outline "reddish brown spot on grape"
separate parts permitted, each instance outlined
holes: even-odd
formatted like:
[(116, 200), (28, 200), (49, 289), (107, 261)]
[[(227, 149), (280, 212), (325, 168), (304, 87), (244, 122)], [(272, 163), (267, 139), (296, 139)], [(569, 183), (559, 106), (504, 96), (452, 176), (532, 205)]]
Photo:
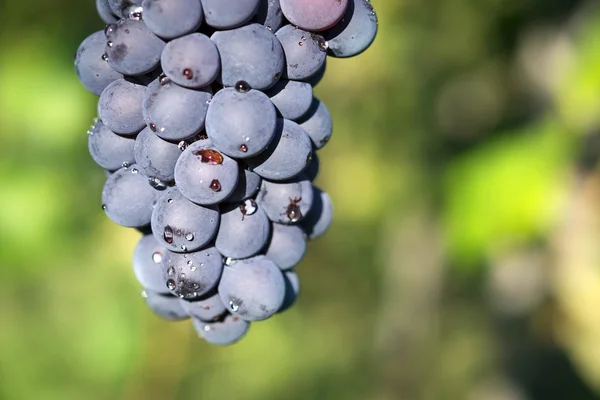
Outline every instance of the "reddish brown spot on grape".
[(245, 153), (249, 150), (248, 149), (247, 145), (243, 144), (240, 146), (240, 150)]
[(191, 69), (187, 68), (186, 67), (183, 71), (183, 74), (186, 79), (191, 80), (193, 77), (193, 71)]
[(173, 231), (171, 227), (170, 226), (166, 226), (164, 230), (164, 236), (163, 234), (164, 239), (168, 244), (172, 244), (173, 242)]
[(153, 123), (150, 124), (150, 129), (154, 132), (156, 132), (157, 128), (157, 126)]
[(291, 222), (298, 222), (303, 216), (300, 208), (298, 204), (302, 199), (302, 197), (298, 198), (290, 198), (290, 203), (287, 208), (285, 214)]
[(224, 159), (221, 153), (215, 150), (209, 149), (204, 149), (202, 150), (194, 151), (193, 154), (200, 157), (202, 163), (207, 163), (211, 165), (218, 165), (222, 164)]
[(220, 192), (222, 188), (222, 187), (218, 179), (213, 179), (210, 185), (210, 189), (214, 191), (215, 192)]

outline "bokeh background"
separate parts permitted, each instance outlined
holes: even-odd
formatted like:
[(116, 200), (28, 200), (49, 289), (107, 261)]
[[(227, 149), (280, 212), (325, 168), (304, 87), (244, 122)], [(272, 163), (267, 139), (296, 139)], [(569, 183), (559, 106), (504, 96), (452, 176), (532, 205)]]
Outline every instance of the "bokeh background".
[(81, 87), (73, 70), (73, 54), (86, 35), (103, 28), (91, 0), (1, 0), (0, 15), (0, 400), (192, 399), (495, 400), (583, 400), (599, 398), (600, 390), (600, 153), (600, 8), (595, 0), (372, 0), (379, 14), (379, 35), (373, 47), (359, 58), (328, 61), (328, 74), (315, 93), (328, 104), (336, 122), (333, 140), (321, 153), (319, 185), (332, 195), (337, 219), (327, 236), (311, 244), (307, 258), (298, 268), (303, 294), (293, 309), (267, 322), (254, 324), (245, 340), (230, 348), (211, 347), (197, 338), (189, 323), (164, 323), (147, 310), (129, 264), (139, 233), (115, 226), (103, 214), (99, 198), (105, 175), (88, 156), (86, 132), (95, 113), (96, 98)]

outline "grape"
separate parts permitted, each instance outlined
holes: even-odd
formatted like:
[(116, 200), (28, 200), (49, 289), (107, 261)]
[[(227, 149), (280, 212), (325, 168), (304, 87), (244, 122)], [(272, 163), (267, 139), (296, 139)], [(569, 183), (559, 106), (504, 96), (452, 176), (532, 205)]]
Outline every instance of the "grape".
[(348, 8), (342, 20), (331, 29), (324, 33), (324, 36), (328, 42), (328, 53), (333, 56), (338, 57), (351, 57), (359, 54), (366, 50), (374, 40), (376, 36), (378, 28), (378, 22), (374, 9), (369, 0), (349, 0)]
[(311, 207), (313, 200), (313, 192), (311, 183), (305, 176), (301, 176), (290, 182), (280, 183), (271, 182), (263, 180), (262, 186), (257, 196), (257, 202), (265, 211), (270, 220), (273, 222), (284, 224), (291, 224), (299, 222), (307, 214)]
[(105, 43), (105, 37), (103, 32), (99, 31), (89, 36), (82, 42), (77, 51), (74, 64), (77, 75), (79, 79), (86, 89), (99, 96), (106, 87), (112, 82), (122, 77), (122, 75), (112, 69), (103, 56)]
[(260, 187), (262, 181), (260, 176), (255, 173), (248, 170), (240, 166), (239, 169), (238, 182), (234, 191), (225, 201), (227, 203), (238, 203), (251, 197), (255, 195), (259, 191)]
[(142, 109), (142, 98), (147, 87), (129, 82), (124, 79), (118, 79), (107, 86), (101, 95), (98, 104), (98, 111), (100, 118), (107, 127), (114, 132), (119, 134), (128, 135), (136, 134), (144, 128), (145, 124)]
[(312, 158), (303, 173), (307, 178), (309, 180), (312, 182), (317, 178), (319, 171), (320, 163), (318, 155), (316, 151), (312, 151)]
[(303, 258), (306, 252), (306, 236), (304, 232), (300, 227), (292, 225), (283, 225), (274, 223), (272, 227), (272, 232), (271, 239), (265, 251), (265, 256), (274, 262), (277, 266), (283, 270), (291, 269), (299, 263)]
[[(118, 17), (114, 14), (109, 4), (109, 0), (96, 0), (96, 5), (97, 11), (101, 19), (107, 24), (113, 23), (117, 21)], [(104, 45), (104, 39), (103, 42)]]
[(159, 65), (161, 53), (166, 44), (151, 32), (147, 27), (143, 21), (132, 19), (130, 20), (122, 20), (117, 23), (108, 26), (105, 31), (107, 40), (105, 48), (105, 52), (108, 57), (108, 61), (115, 71), (128, 75), (141, 75), (149, 72)]
[(301, 226), (304, 230), (311, 241), (324, 235), (331, 225), (333, 217), (333, 211), (331, 199), (328, 194), (316, 187), (313, 187), (314, 192), (313, 197), (313, 204), (311, 209), (309, 212), (301, 222)]
[(250, 257), (258, 253), (266, 244), (269, 237), (270, 229), (270, 222), (265, 213), (253, 200), (248, 200), (238, 206), (232, 205), (222, 208), (221, 222), (215, 243), (216, 248), (225, 256), (235, 259), (241, 259)]
[(183, 299), (194, 299), (209, 293), (219, 282), (223, 269), (222, 255), (213, 247), (185, 254), (171, 252), (169, 251), (163, 261), (162, 268), (164, 282), (171, 293)]
[(282, 13), (279, 0), (260, 0), (260, 4), (253, 21), (258, 23), (266, 27), (270, 30), (274, 32), (278, 30), (283, 24), (283, 13)]
[(163, 182), (169, 182), (174, 180), (174, 173), (175, 165), (182, 152), (177, 145), (163, 140), (153, 133), (150, 128), (146, 127), (136, 138), (134, 150), (135, 160), (139, 169), (148, 177), (157, 179)]
[(199, 0), (143, 0), (142, 4), (143, 10), (143, 19), (150, 30), (156, 35), (165, 39), (173, 39), (194, 31), (198, 29), (203, 19), (203, 12), (201, 4)]
[(170, 294), (165, 295), (153, 292), (149, 290), (145, 290), (143, 293), (147, 305), (153, 312), (155, 314), (163, 319), (175, 321), (189, 319), (188, 315), (182, 307), (178, 299)]
[(164, 72), (168, 78), (179, 85), (190, 88), (201, 88), (210, 85), (217, 77), (220, 70), (220, 57), (217, 48), (210, 38), (200, 33), (194, 33), (170, 41), (165, 47), (161, 56), (161, 64)]
[(210, 89), (194, 90), (181, 87), (164, 76), (149, 84), (143, 99), (143, 112), (146, 123), (158, 136), (166, 140), (176, 142), (193, 137), (204, 128), (206, 114), (212, 97)]
[(153, 233), (158, 241), (172, 251), (181, 252), (198, 250), (210, 242), (217, 233), (220, 217), (216, 206), (202, 206), (192, 203), (182, 195), (176, 187), (172, 187), (164, 191), (157, 203), (152, 214), (151, 224)]
[(175, 167), (175, 181), (181, 193), (192, 202), (199, 204), (214, 204), (222, 202), (234, 191), (237, 185), (239, 169), (236, 161), (222, 154), (210, 145), (210, 141), (199, 141), (188, 146), (179, 158)]
[(204, 321), (216, 321), (226, 312), (226, 308), (219, 295), (216, 291), (211, 291), (211, 292), (200, 298), (189, 301), (182, 299), (180, 301), (182, 307), (190, 317)]
[(133, 268), (135, 276), (141, 285), (147, 289), (157, 293), (170, 293), (165, 285), (165, 281), (163, 277), (162, 265), (163, 259), (167, 254), (167, 250), (159, 243), (150, 232), (142, 237), (136, 246), (133, 257)]
[(304, 82), (281, 79), (274, 87), (265, 92), (270, 98), (282, 117), (291, 120), (295, 120), (303, 116), (309, 109), (312, 103), (313, 97), (313, 93), (312, 86), (308, 83)]
[(285, 292), (285, 283), (282, 272), (274, 263), (263, 256), (259, 256), (248, 259), (240, 260), (231, 266), (225, 266), (218, 290), (222, 300), (231, 313), (247, 321), (257, 321), (267, 319), (278, 311), (283, 303)]
[(300, 126), (307, 132), (316, 148), (320, 149), (328, 143), (331, 137), (333, 129), (332, 118), (330, 113), (324, 103), (315, 98), (312, 103), (310, 109), (299, 122)]
[(125, 12), (130, 6), (134, 5), (138, 6), (142, 4), (142, 0), (107, 0), (109, 5), (112, 10), (114, 14), (120, 17), (127, 17), (127, 14)]
[(127, 227), (141, 227), (149, 224), (153, 210), (153, 205), (155, 204), (160, 193), (149, 185), (146, 177), (140, 173), (135, 164), (128, 168), (122, 168), (114, 173), (107, 179), (102, 192), (102, 206), (109, 218), (118, 224)]
[(321, 31), (332, 27), (343, 17), (348, 5), (348, 0), (280, 0), (282, 10), (285, 17), (294, 25), (306, 30), (315, 31)]
[(311, 160), (312, 154), (312, 146), (310, 138), (306, 132), (295, 122), (283, 119), (278, 119), (278, 125), (276, 131), (275, 139), (271, 142), (267, 150), (255, 158), (247, 160), (247, 164), (252, 170), (263, 178), (277, 181), (290, 179), (299, 174), (303, 171)]
[(295, 302), (299, 294), (300, 288), (300, 282), (298, 276), (295, 272), (291, 271), (284, 272), (285, 288), (285, 294), (284, 301), (281, 307), (278, 311), (278, 313), (282, 313), (291, 307)]
[(215, 94), (209, 107), (206, 118), (206, 132), (216, 148), (228, 156), (235, 158), (247, 158), (255, 156), (265, 150), (275, 135), (276, 123), (276, 111), (268, 96), (258, 90), (238, 91), (233, 88), (224, 88)]
[(213, 34), (211, 38), (216, 45), (220, 54), (222, 66), (220, 76), (220, 81), (224, 86), (232, 87), (241, 81), (245, 81), (252, 89), (263, 90), (270, 88), (278, 81), (282, 74), (285, 66), (284, 52), (281, 45), (273, 33), (262, 25), (256, 24), (251, 24), (243, 27), (227, 31), (220, 31)]
[(192, 319), (193, 325), (199, 336), (209, 343), (217, 345), (230, 345), (240, 340), (248, 331), (250, 323), (228, 313), (221, 321), (211, 322), (205, 322), (199, 319), (195, 318)]
[(310, 84), (313, 88), (317, 86), (325, 75), (327, 63), (327, 59), (323, 64), (316, 73), (309, 77), (303, 80), (305, 82)]
[(202, 6), (204, 11), (206, 23), (210, 26), (219, 29), (231, 29), (242, 25), (247, 22), (253, 17), (257, 10), (259, 5), (259, 0), (201, 0)]
[(317, 73), (325, 62), (326, 56), (326, 42), (321, 36), (297, 28), (291, 25), (286, 25), (276, 32), (276, 36), (283, 48), (285, 54), (286, 64), (284, 75), (287, 79), (298, 80), (303, 80), (308, 78)]
[(104, 169), (112, 171), (121, 168), (123, 164), (128, 165), (135, 163), (134, 151), (135, 139), (131, 138), (120, 136), (111, 131), (103, 124), (101, 120), (97, 120), (89, 131), (88, 142), (88, 149), (93, 160)]

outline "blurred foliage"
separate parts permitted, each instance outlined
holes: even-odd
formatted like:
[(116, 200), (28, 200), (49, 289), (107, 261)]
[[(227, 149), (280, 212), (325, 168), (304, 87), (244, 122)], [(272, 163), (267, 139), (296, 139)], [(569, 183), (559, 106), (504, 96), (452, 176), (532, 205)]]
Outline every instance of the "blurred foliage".
[(72, 55), (85, 36), (104, 27), (95, 14), (94, 1), (0, 1), (2, 49), (0, 53), (0, 209), (2, 278), (0, 282), (0, 399), (300, 399), (360, 399), (577, 400), (597, 399), (600, 387), (600, 323), (594, 312), (600, 303), (600, 175), (597, 165), (600, 148), (600, 7), (591, 0), (527, 0), (516, 2), (493, 0), (372, 0), (380, 18), (379, 35), (371, 50), (356, 59), (328, 61), (328, 73), (315, 93), (330, 106), (335, 122), (334, 138), (320, 154), (322, 171), (317, 184), (330, 193), (335, 204), (336, 222), (326, 237), (311, 244), (309, 254), (298, 270), (302, 283), (302, 297), (292, 310), (270, 321), (254, 324), (245, 340), (230, 348), (214, 348), (197, 339), (189, 323), (163, 323), (146, 310), (129, 263), (139, 233), (114, 226), (103, 214), (99, 201), (105, 174), (88, 157), (86, 130), (95, 114), (96, 97), (84, 91), (73, 70)]

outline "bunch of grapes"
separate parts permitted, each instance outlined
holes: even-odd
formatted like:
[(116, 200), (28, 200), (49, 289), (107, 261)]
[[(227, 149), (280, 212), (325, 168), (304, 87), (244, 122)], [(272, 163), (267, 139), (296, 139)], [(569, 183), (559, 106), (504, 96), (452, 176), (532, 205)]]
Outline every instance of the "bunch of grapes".
[(375, 39), (378, 21), (369, 0), (96, 0), (97, 9), (107, 28), (87, 37), (76, 52), (75, 69), (82, 84), (98, 97), (98, 116), (89, 132), (89, 150), (94, 161), (106, 170), (107, 180), (102, 193), (102, 207), (110, 219), (120, 225), (139, 229), (144, 234), (134, 252), (133, 267), (149, 309), (170, 321), (191, 318), (199, 336), (213, 344), (230, 345), (244, 336), (251, 322), (264, 320), (291, 307), (299, 292), (299, 279), (293, 269), (305, 255), (307, 241), (324, 235), (332, 220), (332, 204), (327, 194), (312, 184), (319, 170), (318, 150), (327, 144), (332, 134), (332, 119), (325, 105), (313, 96), (313, 89), (325, 74), (326, 56), (349, 57), (364, 52)]

